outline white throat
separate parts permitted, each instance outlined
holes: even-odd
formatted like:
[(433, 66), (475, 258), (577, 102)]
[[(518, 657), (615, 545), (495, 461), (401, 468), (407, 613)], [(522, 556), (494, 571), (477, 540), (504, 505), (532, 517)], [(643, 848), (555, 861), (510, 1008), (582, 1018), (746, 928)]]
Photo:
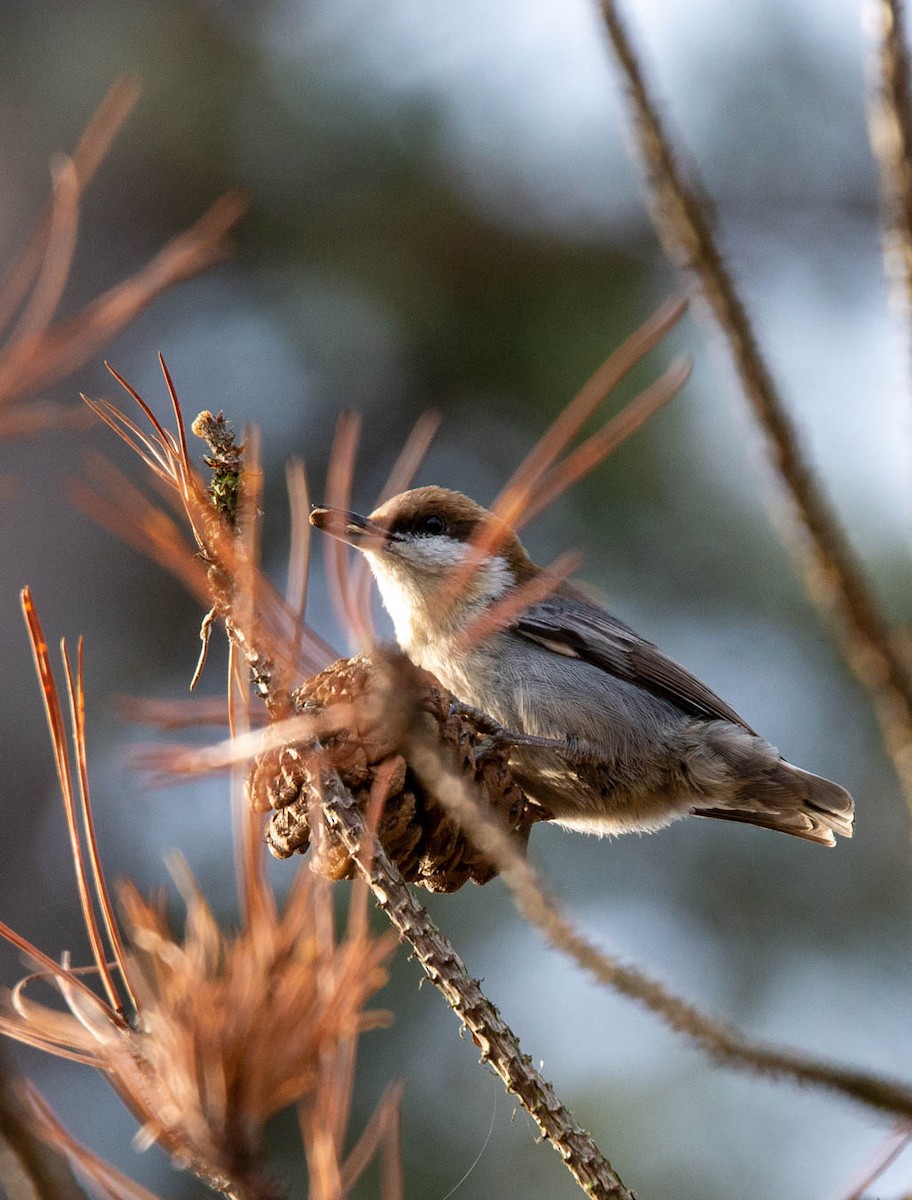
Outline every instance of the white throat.
[(447, 572), (463, 561), (469, 552), (465, 543), (446, 537), (416, 538), (414, 543), (403, 543), (394, 551), (367, 551), (366, 556), (376, 580), (382, 601), (393, 622), (396, 639), (401, 649), (420, 665), (429, 643), (443, 643), (456, 634), (482, 609), (488, 607), (516, 585), (515, 575), (507, 560), (499, 555), (489, 557), (477, 566), (465, 585), (463, 595), (456, 601), (447, 603), (441, 592), (445, 587)]

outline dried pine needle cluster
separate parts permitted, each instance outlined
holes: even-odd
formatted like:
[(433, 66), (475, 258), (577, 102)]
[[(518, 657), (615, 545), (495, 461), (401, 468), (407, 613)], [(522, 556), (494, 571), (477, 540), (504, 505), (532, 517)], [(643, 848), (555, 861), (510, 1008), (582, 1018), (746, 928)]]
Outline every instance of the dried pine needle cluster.
[(384, 1013), (365, 1011), (364, 1005), (386, 981), (385, 962), (392, 947), (388, 939), (371, 939), (363, 928), (338, 945), (328, 931), (328, 897), (305, 875), (299, 874), (282, 915), (259, 916), (232, 938), (225, 935), (196, 886), (188, 884), (186, 928), (182, 941), (173, 936), (163, 905), (146, 901), (133, 886), (126, 886), (121, 897), (131, 949), (127, 967), (138, 1005), (137, 1027), (108, 1062), (131, 1092), (131, 1108), (150, 1113), (145, 1132), (188, 1166), (203, 1165), (222, 1187), (246, 1176), (262, 1155), (262, 1128), (273, 1114), (316, 1093), (323, 1062), (337, 1046), (384, 1021)]
[[(176, 1162), (228, 1196), (264, 1199), (282, 1194), (263, 1164), (263, 1126), (279, 1109), (298, 1104), (310, 1156), (325, 1128), (312, 1120), (313, 1108), (347, 1112), (355, 1040), (360, 1033), (385, 1021), (385, 1015), (364, 1008), (384, 982), (393, 939), (373, 937), (366, 926), (362, 893), (342, 941), (337, 940), (328, 885), (307, 872), (298, 873), (281, 915), (262, 877), (253, 879), (242, 927), (230, 936), (221, 929), (186, 866), (178, 859), (173, 868), (188, 909), (182, 937), (172, 933), (165, 896), (147, 901), (130, 882), (121, 886), (122, 927), (118, 924), (98, 857), (87, 782), (81, 645), (75, 673), (64, 646), (70, 717), (76, 747), (75, 764), (69, 761), (64, 717), (41, 628), (29, 592), (24, 593), (24, 606), (47, 712), (70, 833), (80, 899), (101, 990), (88, 986), (85, 969), (74, 969), (66, 958), (59, 964), (0, 922), (0, 933), (39, 967), (5, 996), (0, 1011), (0, 1033), (101, 1071), (140, 1123), (142, 1144), (159, 1143)], [(332, 1136), (335, 1184), (328, 1176), (324, 1145), (322, 1180), (310, 1178), (314, 1194), (341, 1197), (343, 1124)], [(37, 982), (52, 985), (66, 1005), (66, 1011), (31, 999)], [(69, 1141), (46, 1120), (40, 1127), (65, 1153), (76, 1155)], [(38, 1116), (42, 1101), (32, 1091), (25, 1097)], [(84, 1156), (78, 1164), (95, 1177)]]

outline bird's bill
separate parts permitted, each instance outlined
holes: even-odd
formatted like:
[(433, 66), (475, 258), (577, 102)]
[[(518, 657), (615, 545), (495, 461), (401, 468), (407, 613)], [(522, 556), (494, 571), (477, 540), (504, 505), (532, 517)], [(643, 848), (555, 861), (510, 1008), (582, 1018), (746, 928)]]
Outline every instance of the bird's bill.
[(311, 525), (332, 537), (345, 542), (361, 550), (380, 549), (386, 544), (388, 535), (385, 528), (365, 517), (346, 510), (324, 507), (314, 507), (309, 515)]

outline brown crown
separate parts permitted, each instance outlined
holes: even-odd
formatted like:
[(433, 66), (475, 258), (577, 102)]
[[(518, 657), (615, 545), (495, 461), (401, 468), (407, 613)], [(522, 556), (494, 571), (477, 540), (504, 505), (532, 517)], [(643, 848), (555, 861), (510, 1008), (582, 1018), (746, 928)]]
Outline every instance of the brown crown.
[(505, 558), (513, 570), (518, 583), (526, 582), (537, 570), (512, 528), (464, 494), (437, 486), (426, 486), (404, 492), (392, 498), (373, 512), (369, 519), (384, 527), (392, 534), (423, 534), (428, 518), (437, 517), (444, 523), (446, 535), (458, 541), (484, 544), (492, 552)]

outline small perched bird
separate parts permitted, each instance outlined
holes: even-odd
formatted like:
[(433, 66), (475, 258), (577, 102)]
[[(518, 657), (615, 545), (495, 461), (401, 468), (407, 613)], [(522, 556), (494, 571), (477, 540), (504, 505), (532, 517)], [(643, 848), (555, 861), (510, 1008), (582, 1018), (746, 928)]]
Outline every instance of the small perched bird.
[[(394, 497), (366, 518), (340, 509), (314, 508), (312, 525), (360, 549), (367, 557), (402, 651), (417, 665), (431, 672), (461, 703), (481, 710), (517, 737), (510, 754), (510, 770), (525, 793), (564, 827), (601, 834), (655, 830), (689, 814), (749, 823), (827, 845), (852, 834), (853, 800), (842, 787), (790, 764), (702, 682), (576, 587), (562, 582), (546, 597), (517, 608), (504, 627), (465, 636), (482, 613), (543, 576), (511, 529), (465, 495), (439, 487), (421, 487)], [(454, 579), (454, 571), (474, 555), (475, 564)]]

